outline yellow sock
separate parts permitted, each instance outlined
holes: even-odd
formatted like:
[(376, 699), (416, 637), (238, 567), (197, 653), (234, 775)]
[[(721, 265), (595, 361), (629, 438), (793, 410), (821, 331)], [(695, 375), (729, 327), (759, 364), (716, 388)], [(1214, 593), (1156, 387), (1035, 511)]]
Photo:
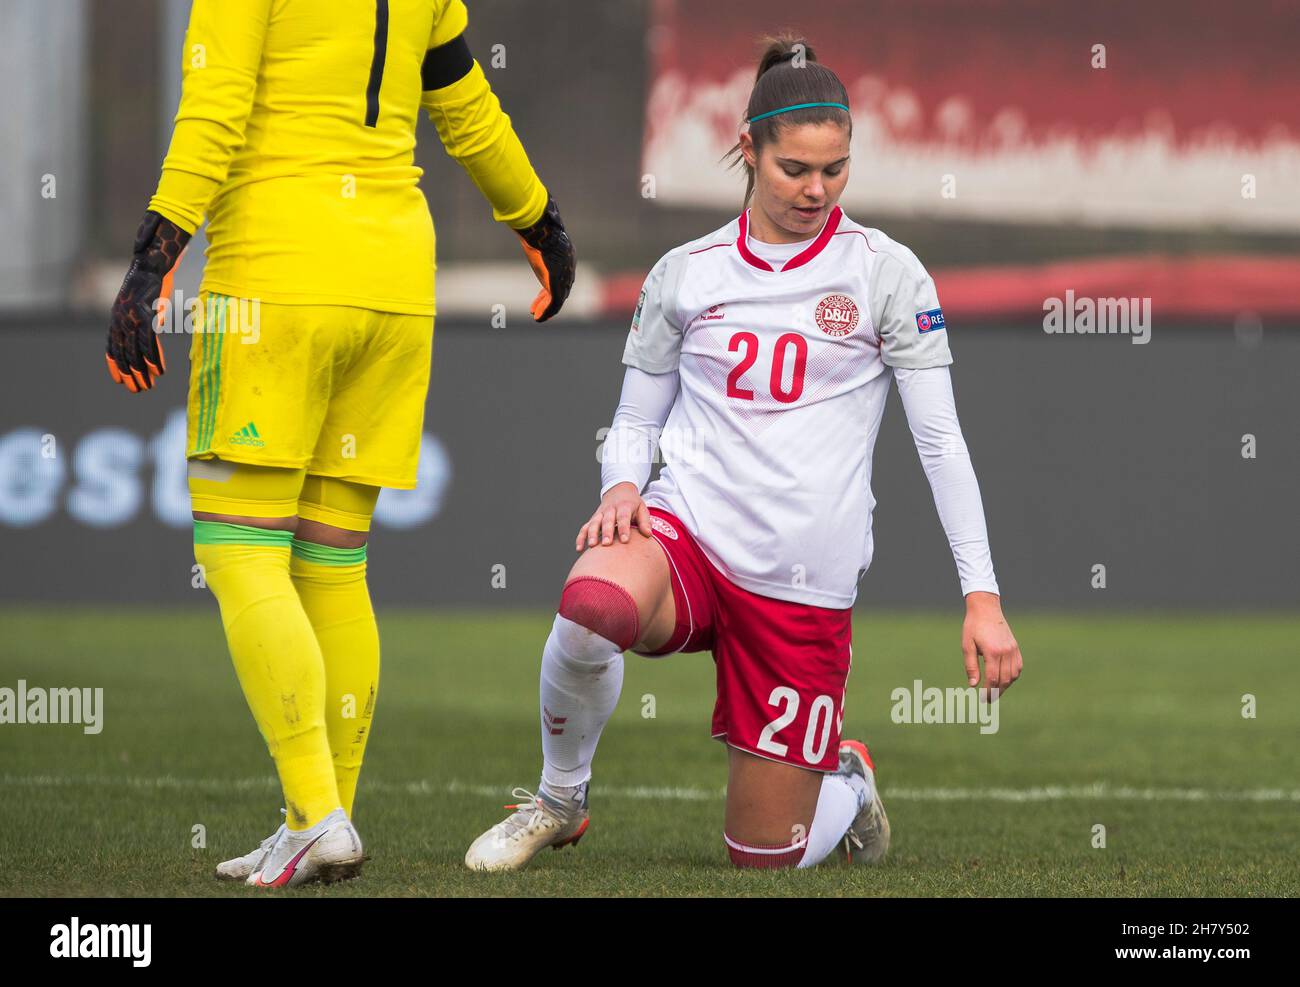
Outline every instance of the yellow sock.
[(378, 684), (380, 657), (378, 630), (366, 583), (366, 548), (350, 549), (334, 548), (293, 539), (291, 569), (293, 583), (313, 628), (323, 656), (326, 680), (325, 720), (333, 759), (335, 778), (341, 803), (351, 816), (366, 743), (370, 732)]
[(230, 652), (244, 696), (274, 759), (284, 794), (289, 829), (308, 829), (340, 805), (325, 722), (325, 669), (320, 647), (289, 575), (291, 533), (218, 522), (195, 521), (195, 559), (204, 569), (204, 579), (219, 603)]

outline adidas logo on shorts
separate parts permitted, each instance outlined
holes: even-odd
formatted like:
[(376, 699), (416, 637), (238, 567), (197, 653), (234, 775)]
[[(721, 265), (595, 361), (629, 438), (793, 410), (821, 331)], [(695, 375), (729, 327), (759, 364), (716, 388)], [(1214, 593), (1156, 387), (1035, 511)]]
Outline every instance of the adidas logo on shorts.
[(233, 434), (229, 440), (232, 445), (242, 445), (262, 448), (266, 443), (262, 440), (254, 423), (250, 421), (247, 425)]

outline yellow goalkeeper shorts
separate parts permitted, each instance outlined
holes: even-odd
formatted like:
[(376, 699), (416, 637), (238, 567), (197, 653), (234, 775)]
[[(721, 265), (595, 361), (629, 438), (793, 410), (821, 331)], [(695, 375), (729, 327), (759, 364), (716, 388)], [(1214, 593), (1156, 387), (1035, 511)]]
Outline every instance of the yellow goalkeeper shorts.
[(407, 490), (415, 486), (432, 352), (433, 316), (381, 312), (342, 306), (268, 304), (204, 292), (192, 320), (186, 457), (305, 469), (309, 474)]

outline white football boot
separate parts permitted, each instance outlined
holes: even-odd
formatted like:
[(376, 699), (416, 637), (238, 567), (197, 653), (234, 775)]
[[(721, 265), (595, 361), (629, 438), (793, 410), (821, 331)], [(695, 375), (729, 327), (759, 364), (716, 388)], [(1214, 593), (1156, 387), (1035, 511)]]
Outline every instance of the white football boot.
[(839, 747), (839, 771), (851, 775), (856, 774), (866, 779), (871, 785), (872, 799), (861, 809), (846, 833), (844, 846), (848, 860), (853, 863), (879, 864), (884, 858), (890, 845), (890, 826), (875, 783), (874, 765), (866, 745), (857, 740), (844, 740)]
[(585, 785), (571, 807), (520, 788), (513, 789), (512, 796), (521, 800), (520, 804), (504, 806), (515, 810), (511, 815), (478, 837), (467, 851), (464, 863), (471, 869), (483, 871), (505, 871), (522, 869), (547, 845), (556, 850), (578, 842), (587, 830), (589, 823)]
[[(259, 847), (247, 854), (219, 863), (216, 868), (216, 876), (219, 880), (236, 881), (246, 881), (251, 874), (258, 870), (263, 859), (286, 829), (286, 825), (283, 822), (273, 834), (261, 842)], [(281, 808), (281, 814), (285, 816), (286, 810)]]
[(247, 885), (264, 888), (296, 887), (317, 880), (329, 883), (358, 876), (365, 858), (360, 837), (342, 807), (333, 811), (313, 827), (303, 831), (282, 830), (276, 842), (246, 881)]

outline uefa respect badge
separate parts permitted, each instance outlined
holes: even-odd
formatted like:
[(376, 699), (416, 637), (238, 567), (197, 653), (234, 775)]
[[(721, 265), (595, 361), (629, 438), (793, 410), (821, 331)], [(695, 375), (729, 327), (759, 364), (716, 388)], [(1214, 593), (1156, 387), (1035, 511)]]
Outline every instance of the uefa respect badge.
[(916, 322), (919, 332), (926, 333), (945, 329), (945, 322), (941, 307), (916, 314)]

